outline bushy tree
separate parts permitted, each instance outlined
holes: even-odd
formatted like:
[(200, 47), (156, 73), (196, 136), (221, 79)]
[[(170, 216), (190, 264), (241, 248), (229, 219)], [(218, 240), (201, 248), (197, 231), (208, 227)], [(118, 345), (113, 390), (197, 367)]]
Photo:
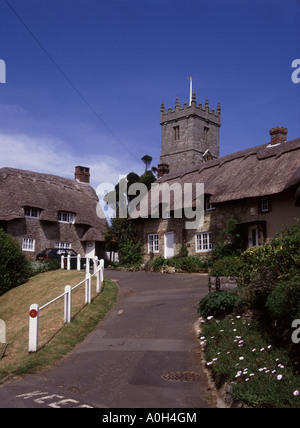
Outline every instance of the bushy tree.
[(132, 222), (125, 218), (119, 218), (117, 210), (117, 216), (111, 220), (111, 225), (107, 227), (105, 235), (107, 247), (109, 250), (118, 251), (120, 264), (127, 265), (136, 265), (142, 262), (142, 258), (141, 247), (141, 243), (137, 236), (136, 232), (132, 224)]
[(18, 244), (13, 240), (11, 236), (0, 229), (0, 295), (17, 286), (23, 283), (32, 273), (30, 263), (25, 257)]

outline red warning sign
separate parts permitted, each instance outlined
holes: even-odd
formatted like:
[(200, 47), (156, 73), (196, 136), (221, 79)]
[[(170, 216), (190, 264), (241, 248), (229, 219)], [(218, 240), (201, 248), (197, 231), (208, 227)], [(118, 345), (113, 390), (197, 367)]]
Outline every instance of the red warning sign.
[(38, 313), (37, 310), (33, 309), (31, 310), (30, 310), (29, 314), (31, 318), (33, 318), (37, 317)]

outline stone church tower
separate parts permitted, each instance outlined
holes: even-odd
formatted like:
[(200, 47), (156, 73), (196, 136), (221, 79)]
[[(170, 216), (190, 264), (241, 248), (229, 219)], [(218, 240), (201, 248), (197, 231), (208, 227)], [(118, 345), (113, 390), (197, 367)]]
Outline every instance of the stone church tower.
[(160, 121), (162, 129), (161, 136), (161, 151), (160, 164), (158, 168), (159, 176), (169, 172), (172, 173), (186, 169), (211, 159), (219, 157), (219, 129), (221, 125), (221, 108), (219, 103), (216, 111), (209, 108), (209, 103), (207, 98), (204, 106), (201, 104), (196, 105), (196, 96), (194, 91), (189, 103), (185, 103), (182, 108), (177, 97), (176, 102), (175, 109), (169, 108), (166, 113), (164, 103), (161, 104), (161, 119)]

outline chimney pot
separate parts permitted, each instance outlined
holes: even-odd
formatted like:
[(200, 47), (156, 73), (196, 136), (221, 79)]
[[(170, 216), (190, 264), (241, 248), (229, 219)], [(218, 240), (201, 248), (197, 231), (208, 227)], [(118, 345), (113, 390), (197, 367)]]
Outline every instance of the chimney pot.
[(168, 174), (169, 174), (170, 170), (170, 168), (168, 164), (159, 164), (158, 167), (158, 178), (161, 178), (163, 175)]
[(90, 170), (88, 167), (80, 166), (76, 166), (75, 169), (75, 179), (83, 183), (85, 183), (89, 184), (90, 182)]
[(286, 142), (287, 140), (287, 135), (288, 131), (287, 128), (281, 127), (276, 127), (271, 129), (270, 128), (269, 134), (270, 132), (271, 140), (271, 145), (274, 145)]

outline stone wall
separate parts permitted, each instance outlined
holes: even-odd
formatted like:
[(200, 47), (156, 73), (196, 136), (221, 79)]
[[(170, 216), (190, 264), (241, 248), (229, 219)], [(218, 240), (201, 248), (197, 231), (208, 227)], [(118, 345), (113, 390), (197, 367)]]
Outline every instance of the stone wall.
[(213, 236), (213, 244), (223, 241), (222, 232), (227, 226), (228, 221), (233, 215), (237, 218), (240, 224), (241, 239), (246, 250), (248, 243), (248, 225), (260, 223), (263, 227), (265, 243), (274, 237), (277, 232), (283, 228), (296, 223), (299, 216), (299, 208), (294, 205), (293, 200), (294, 196), (293, 192), (287, 191), (280, 195), (275, 195), (269, 198), (269, 211), (265, 213), (261, 213), (261, 199), (257, 198), (235, 201), (218, 205), (214, 210), (205, 211), (203, 226), (198, 231), (186, 229), (186, 219), (139, 219), (134, 222), (136, 228), (142, 242), (143, 253), (146, 260), (150, 258), (150, 254), (148, 254), (148, 234), (159, 233), (159, 253), (155, 254), (155, 257), (160, 256), (164, 257), (164, 234), (167, 232), (174, 232), (174, 248), (175, 256), (179, 252), (182, 244), (186, 245), (188, 249), (189, 255), (197, 255), (201, 257), (207, 256), (210, 252), (205, 252), (197, 253), (195, 236), (197, 232), (212, 232)]
[(217, 291), (228, 291), (236, 288), (237, 286), (237, 278), (233, 277), (225, 277), (219, 276), (221, 277), (210, 277), (209, 280), (209, 290), (210, 292)]
[(39, 219), (25, 218), (21, 219), (16, 219), (9, 222), (7, 224), (6, 232), (11, 234), (18, 243), (22, 249), (22, 244), (23, 238), (35, 238), (35, 251), (24, 251), (28, 259), (35, 260), (37, 253), (47, 248), (54, 248), (56, 241), (69, 242), (71, 243), (71, 248), (75, 250), (77, 253), (84, 254), (85, 252), (85, 244), (80, 241), (87, 229), (87, 226), (64, 223), (59, 223), (40, 221)]

